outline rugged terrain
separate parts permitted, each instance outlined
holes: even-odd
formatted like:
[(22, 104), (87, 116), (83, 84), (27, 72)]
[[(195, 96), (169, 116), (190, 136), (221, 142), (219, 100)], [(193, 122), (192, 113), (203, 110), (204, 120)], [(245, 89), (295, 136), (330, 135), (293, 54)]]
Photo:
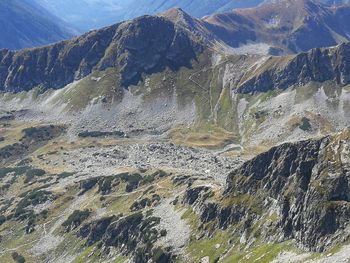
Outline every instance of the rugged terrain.
[(59, 119), (50, 124), (47, 119), (29, 119), (24, 111), (2, 113), (0, 150), (1, 160), (1, 245), (0, 258), (2, 262), (11, 262), (25, 258), (26, 262), (123, 262), (130, 258), (135, 262), (171, 262), (176, 260), (182, 262), (252, 262), (306, 262), (341, 262), (348, 259), (349, 181), (349, 148), (350, 134), (348, 130), (317, 139), (279, 145), (248, 160), (249, 156), (238, 146), (225, 149), (210, 145), (210, 137), (196, 139), (202, 143), (201, 147), (180, 145), (168, 136), (153, 134), (98, 131), (85, 131), (72, 135), (72, 125)]
[(287, 53), (294, 53), (311, 50), (311, 48), (332, 46), (349, 40), (349, 5), (343, 5), (336, 7), (330, 7), (318, 1), (306, 0), (284, 0), (280, 1), (274, 1), (255, 8), (234, 10), (230, 12), (210, 16), (204, 19), (213, 30), (218, 35), (228, 44), (236, 47), (248, 43), (260, 43), (270, 47), (270, 53), (274, 54)]
[[(269, 55), (272, 46), (257, 41), (238, 48), (219, 36), (213, 18), (195, 19), (180, 9), (172, 9), (157, 16), (145, 16), (88, 33), (80, 37), (45, 47), (15, 51), (2, 50), (0, 56), (0, 229), (0, 262), (217, 262), (347, 262), (349, 258), (349, 152), (350, 134), (349, 43), (343, 43), (333, 47), (315, 48), (303, 53), (280, 56)], [(250, 9), (235, 11), (235, 17), (254, 12)], [(322, 6), (324, 11), (339, 10)], [(321, 19), (317, 11), (313, 18)]]

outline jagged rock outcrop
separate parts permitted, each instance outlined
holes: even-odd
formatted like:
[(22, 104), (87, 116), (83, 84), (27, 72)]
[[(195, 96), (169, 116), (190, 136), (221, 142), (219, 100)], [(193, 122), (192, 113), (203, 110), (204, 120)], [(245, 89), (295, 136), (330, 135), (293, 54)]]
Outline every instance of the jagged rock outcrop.
[(347, 130), (339, 134), (319, 139), (283, 144), (257, 156), (232, 172), (228, 177), (223, 199), (219, 202), (207, 201), (203, 197), (206, 189), (197, 189), (187, 193), (192, 193), (191, 197), (185, 199), (195, 207), (203, 223), (214, 221), (219, 228), (225, 229), (231, 227), (235, 227), (242, 236), (244, 232), (252, 238), (261, 237), (269, 241), (295, 240), (299, 246), (309, 250), (318, 251), (323, 251), (332, 245), (343, 242), (349, 239), (350, 217), (350, 131)]
[(150, 73), (163, 70), (167, 67), (173, 70), (177, 70), (182, 66), (191, 67), (191, 60), (196, 58), (196, 51), (202, 51), (200, 44), (193, 41), (189, 33), (168, 19), (161, 17), (146, 16), (134, 20), (130, 22), (123, 23), (118, 29), (109, 47), (107, 56), (100, 62), (99, 71), (109, 67), (115, 67), (119, 69), (121, 74), (121, 84), (124, 86), (137, 83), (143, 73)]
[(228, 178), (225, 195), (229, 197), (247, 195), (256, 199), (258, 207), (267, 212), (271, 206), (268, 201), (261, 201), (270, 199), (276, 202), (278, 220), (276, 226), (284, 239), (294, 239), (303, 247), (321, 252), (330, 245), (336, 242), (342, 242), (349, 238), (349, 234), (345, 229), (349, 227), (350, 211), (349, 162), (350, 152), (350, 133), (348, 129), (341, 134), (317, 140), (311, 140), (295, 143), (288, 143), (273, 148), (269, 151), (258, 156), (231, 173)]
[(160, 71), (168, 67), (175, 70), (183, 66), (190, 67), (192, 59), (196, 58), (196, 53), (202, 51), (203, 47), (200, 42), (194, 42), (189, 31), (185, 29), (163, 16), (144, 16), (134, 20), (111, 26), (103, 29), (90, 32), (80, 37), (45, 47), (16, 51), (0, 50), (0, 90), (17, 92), (31, 89), (38, 86), (45, 89), (52, 88), (61, 88), (70, 83), (86, 76), (94, 70), (101, 71), (111, 67), (117, 68), (120, 74), (120, 84), (125, 87), (138, 82), (142, 74)]
[(93, 31), (78, 38), (43, 47), (31, 49), (26, 49), (18, 51), (1, 50), (0, 55), (0, 90), (17, 92), (31, 89), (38, 86), (46, 88), (61, 88), (68, 84), (89, 74), (92, 70), (104, 56), (105, 51), (110, 44), (118, 25), (97, 31)]
[(119, 250), (125, 255), (130, 255), (132, 258), (132, 262), (139, 263), (148, 262), (151, 258), (153, 262), (159, 263), (164, 262), (174, 262), (174, 258), (169, 249), (156, 247), (156, 242), (160, 235), (155, 227), (159, 222), (160, 218), (145, 216), (140, 212), (138, 212), (122, 218), (115, 216), (103, 218), (84, 225), (79, 231), (78, 236), (82, 238), (87, 238), (86, 246), (90, 246), (99, 242), (99, 246), (104, 248), (104, 251), (108, 254), (111, 247), (117, 248)]
[(320, 82), (329, 81), (333, 81), (340, 85), (346, 85), (350, 83), (350, 43), (345, 43), (336, 47), (323, 49), (314, 49), (306, 53), (302, 53), (292, 57), (285, 57), (271, 58), (261, 66), (261, 70), (245, 79), (238, 85), (237, 92), (242, 93), (259, 92), (263, 92), (274, 89), (287, 89), (288, 87), (306, 84), (312, 81)]

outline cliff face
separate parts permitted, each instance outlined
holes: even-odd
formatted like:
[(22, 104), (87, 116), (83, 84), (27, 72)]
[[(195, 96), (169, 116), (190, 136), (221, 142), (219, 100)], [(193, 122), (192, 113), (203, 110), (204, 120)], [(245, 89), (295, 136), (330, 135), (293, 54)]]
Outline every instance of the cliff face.
[(226, 195), (230, 197), (234, 196), (247, 195), (263, 198), (261, 205), (262, 211), (268, 211), (273, 202), (277, 202), (278, 219), (276, 226), (279, 230), (282, 237), (286, 239), (294, 238), (302, 246), (322, 252), (331, 242), (344, 241), (349, 237), (345, 230), (349, 225), (350, 214), (349, 165), (348, 161), (350, 156), (349, 139), (349, 130), (337, 136), (318, 140), (312, 140), (291, 144), (286, 144), (276, 147), (246, 163), (240, 168), (232, 172), (227, 181)]
[(90, 73), (104, 55), (105, 51), (112, 39), (117, 26), (92, 32), (75, 39), (40, 48), (30, 49), (15, 51), (2, 50), (0, 57), (0, 90), (7, 91), (12, 91), (16, 92), (24, 90), (29, 90), (37, 86), (41, 86), (49, 88), (59, 88), (64, 86), (69, 83)]
[(259, 72), (250, 76), (239, 85), (237, 91), (242, 93), (257, 92), (264, 92), (273, 89), (285, 89), (291, 86), (305, 84), (311, 81), (323, 82), (329, 80), (334, 81), (340, 85), (346, 85), (350, 83), (350, 43), (344, 43), (334, 48), (320, 49), (314, 49), (306, 53), (302, 53), (292, 57), (286, 57), (272, 58), (264, 64)]
[(217, 203), (204, 201), (205, 189), (189, 190), (185, 196), (185, 202), (192, 205), (197, 202), (203, 223), (215, 221), (218, 227), (223, 229), (234, 227), (249, 240), (258, 236), (270, 241), (295, 240), (299, 246), (310, 250), (323, 251), (331, 245), (348, 240), (349, 236), (350, 204), (350, 187), (349, 183), (350, 169), (349, 161), (350, 155), (350, 133), (348, 129), (340, 134), (322, 139), (283, 144), (257, 156), (232, 172), (228, 177), (225, 192), (222, 200)]
[(190, 66), (190, 61), (196, 57), (196, 52), (201, 48), (199, 44), (194, 44), (188, 32), (184, 30), (168, 19), (161, 17), (144, 16), (134, 20), (88, 33), (75, 39), (40, 48), (17, 51), (1, 50), (0, 55), (0, 90), (17, 92), (31, 89), (37, 86), (45, 88), (60, 88), (89, 74), (94, 70), (103, 70), (109, 67), (114, 67), (118, 69), (121, 75), (121, 84), (125, 87), (138, 81), (142, 74), (164, 69), (166, 67), (176, 69), (182, 66)]
[(168, 67), (173, 70), (177, 70), (182, 66), (191, 67), (191, 60), (196, 58), (196, 53), (202, 49), (199, 43), (194, 42), (191, 34), (175, 22), (163, 17), (159, 17), (145, 16), (125, 23), (120, 26), (116, 32), (111, 43), (106, 51), (105, 56), (99, 63), (98, 67), (99, 71), (109, 67), (114, 67), (120, 70), (122, 85), (126, 86), (137, 83), (143, 73), (151, 73), (157, 71), (161, 71)]

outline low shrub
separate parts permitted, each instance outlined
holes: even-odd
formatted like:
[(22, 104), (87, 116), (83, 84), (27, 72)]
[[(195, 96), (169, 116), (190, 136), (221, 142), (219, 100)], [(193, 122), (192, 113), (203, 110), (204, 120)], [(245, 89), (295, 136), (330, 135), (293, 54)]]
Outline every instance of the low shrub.
[(17, 263), (24, 263), (26, 262), (24, 257), (16, 252), (13, 252), (11, 255), (13, 260)]
[(67, 232), (68, 232), (75, 229), (79, 226), (80, 226), (83, 221), (84, 221), (90, 216), (91, 212), (88, 210), (81, 211), (79, 210), (75, 210), (68, 218), (67, 220), (63, 222), (62, 226), (64, 226)]

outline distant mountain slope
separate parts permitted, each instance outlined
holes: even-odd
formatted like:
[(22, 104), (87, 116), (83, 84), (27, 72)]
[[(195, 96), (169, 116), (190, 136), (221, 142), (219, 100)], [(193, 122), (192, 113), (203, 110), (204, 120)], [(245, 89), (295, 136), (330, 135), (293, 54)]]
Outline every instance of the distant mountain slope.
[(116, 23), (125, 20), (148, 14), (149, 15), (158, 13), (174, 7), (180, 7), (193, 16), (200, 17), (218, 12), (226, 11), (235, 8), (253, 7), (263, 2), (263, 0), (188, 0), (104, 0), (95, 1), (93, 0), (58, 0), (54, 1), (48, 0), (34, 0), (49, 10), (57, 16), (74, 25), (83, 31), (87, 31)]
[[(125, 20), (148, 14), (151, 15), (162, 12), (168, 9), (176, 7), (181, 8), (191, 15), (199, 18), (208, 15), (230, 11), (233, 9), (255, 7), (265, 3), (283, 1), (269, 0), (98, 0), (100, 1), (92, 0), (34, 0), (52, 13), (85, 32), (90, 30), (99, 28), (110, 25)], [(322, 0), (318, 1), (328, 5), (349, 3), (349, 0)]]
[(193, 1), (185, 0), (155, 0), (151, 1), (147, 0), (135, 0), (129, 5), (129, 9), (127, 15), (129, 17), (138, 16), (144, 14), (152, 14), (160, 12), (175, 7), (181, 8), (185, 11), (192, 15), (197, 17), (201, 17), (215, 13), (219, 12), (228, 11), (232, 9), (238, 8), (242, 8), (253, 7), (260, 4), (265, 0), (215, 0), (217, 1), (209, 0), (191, 0)]
[(124, 14), (127, 9), (127, 5), (133, 1), (131, 0), (101, 0), (97, 1), (89, 0), (54, 0), (56, 1), (48, 0), (33, 0), (35, 1), (55, 15), (74, 26), (83, 32), (85, 32), (114, 24), (123, 20), (124, 20)]
[(74, 31), (68, 28), (64, 23), (30, 0), (2, 0), (0, 3), (0, 48), (18, 49), (28, 47), (43, 45), (55, 42), (72, 37), (74, 35)]
[(285, 51), (295, 53), (308, 50), (317, 47), (325, 47), (348, 41), (350, 40), (350, 6), (330, 7), (317, 1), (305, 0), (283, 0), (249, 9), (240, 9), (225, 13), (210, 16), (205, 19), (212, 31), (227, 43), (232, 46), (238, 46), (247, 42), (252, 42), (272, 44)]
[(336, 5), (349, 4), (350, 2), (349, 0), (323, 0), (322, 2), (329, 5)]

